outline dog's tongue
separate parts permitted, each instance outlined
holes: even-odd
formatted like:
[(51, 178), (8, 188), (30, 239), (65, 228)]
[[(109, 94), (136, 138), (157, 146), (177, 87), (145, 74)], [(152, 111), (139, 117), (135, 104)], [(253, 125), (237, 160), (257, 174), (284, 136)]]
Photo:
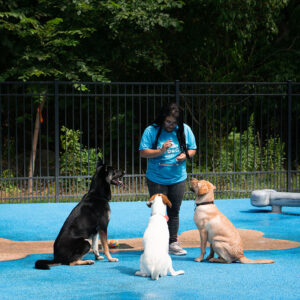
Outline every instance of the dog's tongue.
[(168, 215), (165, 215), (164, 217), (168, 223), (169, 219)]
[(117, 180), (117, 183), (118, 185), (123, 187), (124, 185), (122, 181), (121, 180)]
[(117, 179), (115, 179), (111, 181), (118, 186), (122, 186), (123, 188), (124, 185), (122, 181)]

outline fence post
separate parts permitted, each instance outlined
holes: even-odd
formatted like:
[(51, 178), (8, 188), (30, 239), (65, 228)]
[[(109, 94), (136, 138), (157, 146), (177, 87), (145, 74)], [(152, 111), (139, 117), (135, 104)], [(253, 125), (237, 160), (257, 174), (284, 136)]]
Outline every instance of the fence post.
[(292, 138), (291, 134), (292, 128), (292, 86), (291, 81), (290, 79), (287, 83), (288, 103), (288, 114), (287, 118), (288, 124), (288, 136), (287, 155), (287, 192), (290, 192), (291, 190), (291, 163), (292, 159), (291, 155), (292, 151), (291, 152), (292, 144)]
[(179, 105), (180, 99), (180, 95), (179, 84), (179, 80), (175, 80), (175, 96), (176, 104)]
[(59, 106), (58, 87), (58, 81), (59, 80), (55, 79), (54, 84), (55, 92), (54, 90), (55, 96), (55, 104), (54, 102), (55, 108), (54, 106), (55, 110), (55, 202), (59, 202)]

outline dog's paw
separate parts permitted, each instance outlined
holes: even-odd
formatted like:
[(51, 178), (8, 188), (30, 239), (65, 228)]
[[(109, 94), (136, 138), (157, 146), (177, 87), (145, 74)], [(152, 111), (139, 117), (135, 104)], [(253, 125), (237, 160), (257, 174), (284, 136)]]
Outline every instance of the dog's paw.
[(91, 265), (95, 263), (93, 260), (87, 260), (85, 261), (87, 265)]
[(99, 255), (94, 257), (96, 258), (94, 259), (99, 260), (104, 260), (104, 257)]
[(147, 274), (140, 271), (136, 271), (135, 274), (135, 276), (148, 277), (148, 275)]
[(197, 262), (201, 262), (203, 260), (200, 258), (195, 258), (194, 261)]
[(225, 261), (221, 258), (212, 258), (208, 260), (210, 261), (208, 262), (215, 263), (223, 263), (227, 261)]
[(112, 262), (117, 262), (120, 261), (116, 258), (110, 258), (109, 261)]
[(176, 271), (176, 275), (183, 275), (185, 272), (182, 270), (178, 270), (180, 271)]

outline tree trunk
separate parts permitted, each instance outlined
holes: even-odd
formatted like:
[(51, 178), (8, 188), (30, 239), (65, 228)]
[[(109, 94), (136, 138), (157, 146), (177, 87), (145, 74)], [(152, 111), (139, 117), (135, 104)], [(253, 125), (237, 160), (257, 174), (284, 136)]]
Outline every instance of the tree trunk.
[(36, 113), (35, 125), (32, 143), (32, 150), (31, 150), (29, 166), (28, 171), (29, 182), (28, 183), (28, 190), (29, 194), (32, 194), (33, 190), (33, 176), (35, 169), (36, 152), (38, 140), (39, 131), (40, 127), (41, 119), (40, 117), (46, 100), (46, 96), (43, 96)]

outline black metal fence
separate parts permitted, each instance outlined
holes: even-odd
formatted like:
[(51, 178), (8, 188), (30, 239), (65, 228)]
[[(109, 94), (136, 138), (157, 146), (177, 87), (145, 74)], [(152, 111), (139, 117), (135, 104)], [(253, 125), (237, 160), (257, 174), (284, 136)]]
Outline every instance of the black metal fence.
[[(241, 198), (248, 197), (253, 189), (272, 188), (281, 191), (300, 192), (299, 146), (300, 104), (300, 84), (291, 82), (279, 83), (258, 83), (252, 82), (230, 83), (188, 83), (179, 81), (168, 83), (96, 83), (86, 82), (78, 83), (53, 81), (49, 82), (0, 82), (0, 196), (1, 203), (68, 201), (78, 201), (87, 190), (98, 156), (102, 156), (104, 161), (126, 171), (124, 180), (125, 188), (113, 188), (114, 200), (119, 201), (141, 200), (146, 198), (148, 194), (145, 180), (146, 160), (139, 157), (138, 148), (143, 129), (155, 118), (164, 102), (178, 102), (184, 111), (185, 122), (191, 127), (195, 135), (198, 147), (197, 154), (188, 165), (188, 177), (206, 178), (217, 186), (216, 197), (221, 198)], [(193, 197), (187, 190), (186, 199)]]

